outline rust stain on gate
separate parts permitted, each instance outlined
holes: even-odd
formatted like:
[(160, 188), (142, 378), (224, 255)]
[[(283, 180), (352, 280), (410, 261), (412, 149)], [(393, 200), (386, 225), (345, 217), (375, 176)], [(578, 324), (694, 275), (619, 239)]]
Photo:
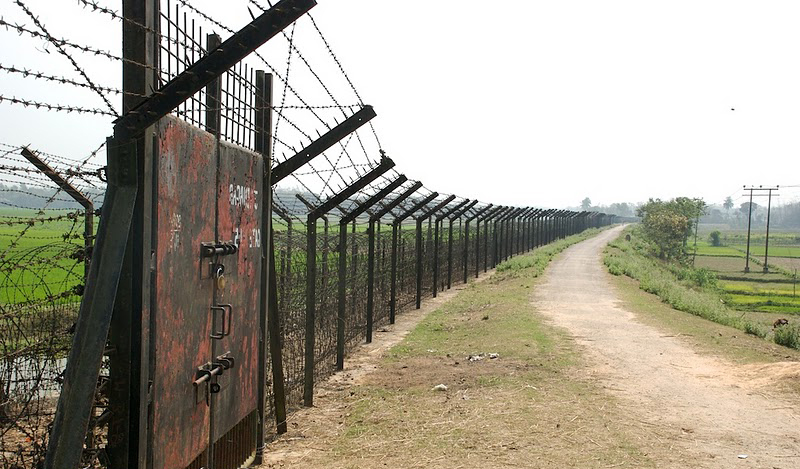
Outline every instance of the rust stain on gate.
[[(257, 381), (259, 325), (261, 246), (260, 219), (262, 159), (258, 154), (224, 144), (219, 147), (219, 176), (217, 172), (217, 143), (212, 135), (173, 118), (164, 118), (159, 125), (157, 133), (156, 206), (157, 240), (154, 248), (156, 277), (153, 310), (153, 392), (151, 438), (154, 467), (185, 468), (205, 456), (211, 442), (225, 441), (214, 460), (223, 459), (225, 467), (239, 467), (256, 449), (255, 425), (249, 425), (257, 408), (258, 385)], [(200, 368), (213, 369), (220, 356), (232, 357), (234, 365), (199, 385), (194, 384)], [(220, 243), (239, 246), (235, 254), (204, 257), (200, 246)], [(226, 457), (232, 436), (241, 441), (232, 442), (237, 457)], [(222, 266), (222, 281), (215, 273)], [(212, 306), (223, 312), (215, 316)], [(211, 336), (220, 332), (222, 337), (215, 339)]]

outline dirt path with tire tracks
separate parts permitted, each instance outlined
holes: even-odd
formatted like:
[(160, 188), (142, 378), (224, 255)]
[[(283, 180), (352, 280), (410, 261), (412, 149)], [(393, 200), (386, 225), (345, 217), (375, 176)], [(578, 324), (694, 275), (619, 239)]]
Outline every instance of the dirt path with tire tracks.
[[(587, 354), (592, 365), (592, 373), (613, 394), (619, 397), (629, 413), (664, 439), (664, 444), (682, 455), (687, 467), (718, 468), (746, 467), (791, 469), (800, 467), (800, 409), (756, 383), (754, 379), (734, 365), (713, 357), (699, 355), (679, 339), (637, 321), (635, 314), (622, 308), (601, 259), (603, 249), (610, 240), (619, 235), (620, 227), (569, 248), (550, 266), (534, 293), (533, 301), (538, 310), (555, 324), (566, 329)], [(674, 467), (675, 460), (671, 461), (660, 467)]]

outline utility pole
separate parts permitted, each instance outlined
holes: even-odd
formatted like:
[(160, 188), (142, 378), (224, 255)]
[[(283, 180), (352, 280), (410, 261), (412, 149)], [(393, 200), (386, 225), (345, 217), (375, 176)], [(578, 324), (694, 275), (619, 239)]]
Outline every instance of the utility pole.
[[(749, 265), (750, 243), (751, 224), (752, 204), (753, 194), (754, 188), (749, 188), (750, 194), (748, 209), (748, 230), (747, 237), (746, 260), (746, 265), (743, 273), (749, 273), (750, 271)], [(745, 185), (743, 187), (744, 190), (748, 190)]]
[(763, 273), (768, 273), (768, 259), (769, 237), (770, 218), (771, 210), (771, 199), (773, 190), (778, 190), (779, 186), (776, 186), (776, 188), (768, 188), (768, 204), (767, 223), (766, 230), (765, 251), (765, 255), (763, 269)]
[[(771, 192), (774, 190), (778, 190), (778, 187), (770, 188), (763, 188), (763, 186), (759, 186), (758, 188), (752, 187), (748, 188), (744, 185), (742, 190), (749, 191), (748, 223), (747, 247), (746, 252), (746, 265), (743, 273), (749, 273), (750, 271), (749, 265), (750, 253), (751, 229), (751, 225), (753, 192), (756, 191), (769, 191), (770, 201), (771, 199)], [(767, 266), (765, 261), (764, 272), (767, 272)], [(767, 229), (767, 247), (768, 245), (768, 228)], [(769, 227), (769, 211), (768, 213), (768, 225)]]

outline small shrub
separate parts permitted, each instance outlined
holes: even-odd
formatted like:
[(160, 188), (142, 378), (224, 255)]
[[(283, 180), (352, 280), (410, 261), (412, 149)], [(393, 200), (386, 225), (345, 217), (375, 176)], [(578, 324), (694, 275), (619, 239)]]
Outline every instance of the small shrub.
[(763, 339), (767, 336), (768, 332), (767, 328), (760, 324), (754, 322), (748, 321), (743, 322), (743, 329), (745, 333), (753, 335)]
[(790, 325), (785, 325), (775, 328), (773, 341), (777, 344), (796, 349), (800, 349), (800, 327), (794, 324), (788, 324)]
[(710, 233), (709, 238), (711, 245), (717, 247), (722, 246), (721, 233), (721, 232), (717, 230)]
[(711, 270), (707, 268), (698, 268), (696, 269), (692, 269), (692, 279), (694, 283), (701, 287), (713, 287), (717, 286), (717, 277), (715, 273)]

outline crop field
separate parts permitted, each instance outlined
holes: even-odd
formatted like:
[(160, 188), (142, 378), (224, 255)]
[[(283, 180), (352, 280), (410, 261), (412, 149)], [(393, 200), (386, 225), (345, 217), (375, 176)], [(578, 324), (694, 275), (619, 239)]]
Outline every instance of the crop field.
[(84, 264), (80, 255), (83, 249), (84, 218), (67, 210), (40, 211), (8, 208), (0, 210), (0, 305), (19, 304), (28, 304), (47, 299), (55, 299), (66, 295), (83, 282)]
[(764, 234), (752, 236), (750, 250), (750, 273), (744, 273), (746, 247), (746, 232), (721, 232), (722, 246), (712, 246), (706, 239), (698, 240), (696, 252), (695, 266), (706, 268), (715, 272), (719, 280), (719, 288), (724, 294), (725, 302), (730, 306), (741, 311), (768, 326), (781, 315), (794, 314), (800, 315), (800, 296), (798, 291), (796, 269), (800, 268), (800, 236), (794, 233), (770, 233), (769, 260), (769, 273), (763, 273), (763, 263), (766, 246)]

